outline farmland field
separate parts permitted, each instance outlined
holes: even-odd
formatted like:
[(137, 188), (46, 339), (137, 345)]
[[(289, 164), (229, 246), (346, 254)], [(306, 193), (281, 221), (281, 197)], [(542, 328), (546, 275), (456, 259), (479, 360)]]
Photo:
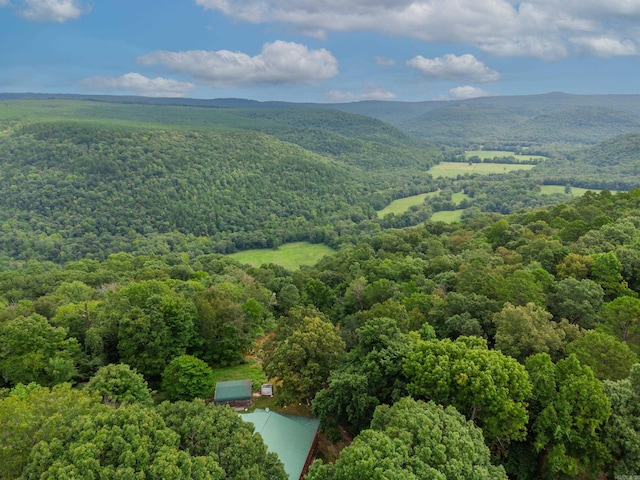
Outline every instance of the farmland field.
[(485, 163), (472, 163), (472, 164), (461, 162), (442, 162), (429, 169), (429, 173), (435, 178), (443, 177), (454, 178), (459, 175), (472, 174), (479, 174), (481, 175), (505, 173), (518, 170), (531, 170), (535, 165), (515, 164)]
[(313, 265), (325, 256), (334, 253), (334, 250), (323, 244), (314, 244), (307, 242), (292, 242), (281, 246), (277, 249), (253, 249), (243, 251), (228, 255), (243, 264), (250, 264), (254, 266), (271, 263), (278, 264), (292, 271), (297, 269), (302, 265)]
[(541, 155), (523, 155), (515, 154), (515, 152), (509, 151), (487, 150), (476, 150), (472, 151), (465, 151), (465, 158), (470, 158), (476, 156), (483, 160), (488, 159), (508, 157), (513, 157), (519, 161), (528, 161), (534, 159), (546, 159), (548, 158)]

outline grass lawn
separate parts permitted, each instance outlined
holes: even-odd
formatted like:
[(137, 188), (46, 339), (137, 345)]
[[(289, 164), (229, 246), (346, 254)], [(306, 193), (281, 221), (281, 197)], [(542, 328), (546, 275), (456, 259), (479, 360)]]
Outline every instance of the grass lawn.
[(314, 244), (307, 242), (292, 242), (281, 246), (277, 249), (254, 249), (230, 254), (230, 257), (244, 264), (250, 264), (254, 266), (271, 263), (278, 264), (292, 271), (297, 269), (302, 265), (312, 265), (316, 263), (325, 256), (335, 253), (335, 250), (323, 244)]
[(262, 368), (261, 364), (253, 360), (247, 361), (247, 363), (235, 366), (214, 369), (214, 378), (215, 382), (226, 381), (252, 379), (252, 386), (254, 390), (260, 387), (267, 380)]
[(472, 174), (490, 174), (505, 173), (518, 170), (531, 170), (535, 165), (513, 164), (485, 163), (473, 163), (471, 164), (463, 162), (443, 162), (429, 169), (429, 173), (435, 178), (443, 177), (454, 178), (459, 175)]
[(446, 223), (451, 223), (460, 221), (462, 213), (465, 210), (461, 209), (460, 210), (448, 211), (442, 211), (436, 212), (431, 216), (430, 220), (435, 222), (436, 221), (440, 221)]
[(511, 151), (482, 150), (477, 150), (473, 151), (465, 151), (465, 158), (470, 158), (476, 156), (483, 160), (488, 159), (507, 157), (513, 156), (516, 160), (521, 161), (528, 161), (532, 159), (546, 159), (549, 158), (541, 155), (518, 155)]

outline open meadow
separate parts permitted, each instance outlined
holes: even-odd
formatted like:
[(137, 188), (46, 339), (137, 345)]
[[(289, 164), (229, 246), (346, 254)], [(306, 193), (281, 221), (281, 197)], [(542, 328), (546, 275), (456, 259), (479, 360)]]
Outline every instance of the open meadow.
[(442, 162), (429, 169), (429, 173), (435, 178), (445, 177), (448, 178), (454, 178), (460, 175), (466, 175), (477, 174), (482, 175), (506, 173), (519, 170), (531, 170), (535, 165), (516, 164), (482, 163), (446, 162)]
[(321, 258), (336, 252), (333, 249), (323, 244), (314, 244), (307, 242), (294, 242), (285, 244), (276, 249), (255, 249), (247, 250), (228, 255), (241, 263), (256, 266), (264, 264), (272, 263), (280, 265), (292, 271), (297, 269), (302, 265), (312, 265), (318, 262)]
[(436, 212), (431, 216), (430, 220), (436, 222), (452, 223), (457, 222), (461, 220), (461, 216), (464, 210), (460, 209), (461, 210), (446, 211), (442, 211)]

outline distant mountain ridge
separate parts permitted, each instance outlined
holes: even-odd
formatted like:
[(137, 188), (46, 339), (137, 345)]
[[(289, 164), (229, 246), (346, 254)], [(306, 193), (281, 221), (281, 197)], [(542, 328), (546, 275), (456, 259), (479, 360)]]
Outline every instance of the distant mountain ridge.
[(538, 145), (553, 145), (572, 148), (594, 144), (617, 135), (640, 131), (640, 94), (581, 95), (553, 92), (548, 94), (485, 97), (462, 100), (406, 102), (394, 101), (363, 101), (348, 103), (299, 103), (276, 101), (261, 101), (233, 98), (206, 99), (95, 95), (20, 93), (0, 93), (0, 100), (29, 99), (50, 99), (89, 100), (109, 103), (190, 106), (218, 108), (264, 110), (289, 110), (330, 109), (374, 118), (390, 124), (413, 136), (442, 144), (465, 146), (472, 144), (501, 144), (510, 143), (521, 146)]

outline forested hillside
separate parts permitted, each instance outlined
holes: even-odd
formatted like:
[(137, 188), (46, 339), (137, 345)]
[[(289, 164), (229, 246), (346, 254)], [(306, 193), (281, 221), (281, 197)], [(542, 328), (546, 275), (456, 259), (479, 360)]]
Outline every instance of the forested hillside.
[(380, 121), (335, 111), (261, 110), (97, 103), (91, 101), (7, 101), (0, 113), (2, 132), (0, 139), (0, 199), (1, 210), (0, 255), (24, 260), (34, 258), (63, 261), (85, 257), (104, 258), (110, 253), (120, 251), (151, 252), (179, 250), (186, 244), (200, 252), (228, 252), (251, 247), (269, 247), (293, 240), (336, 241), (336, 225), (343, 220), (353, 227), (362, 219), (375, 217), (374, 208), (381, 208), (393, 198), (434, 188), (426, 170), (439, 160), (439, 152)]
[[(115, 472), (125, 464), (110, 452), (148, 444), (144, 464), (134, 462), (141, 450), (126, 465), (133, 470), (184, 468), (237, 479), (255, 465), (273, 474), (259, 478), (278, 478), (278, 464), (256, 443), (252, 462), (235, 463), (229, 456), (246, 431), (233, 426), (232, 415), (190, 400), (212, 391), (208, 368), (238, 363), (250, 349), (260, 357), (267, 376), (282, 383), (276, 393), (281, 402), (310, 402), (329, 435), (338, 435), (338, 425), (355, 438), (334, 463), (316, 463), (308, 479), (357, 478), (366, 466), (379, 463), (410, 478), (423, 478), (423, 472), (449, 479), (466, 478), (568, 479), (637, 474), (640, 470), (637, 382), (640, 341), (638, 330), (640, 279), (640, 194), (587, 194), (574, 202), (501, 217), (486, 214), (460, 224), (427, 223), (417, 227), (360, 236), (357, 242), (314, 266), (291, 272), (274, 265), (247, 268), (221, 255), (110, 255), (104, 262), (86, 259), (61, 265), (33, 260), (0, 272), (0, 374), (4, 387), (0, 408), (3, 441), (0, 456), (4, 478), (54, 476), (64, 472)], [(147, 381), (175, 403), (151, 407)], [(91, 464), (93, 435), (112, 440), (98, 442), (99, 463)], [(202, 428), (209, 421), (221, 421), (233, 435)], [(124, 421), (136, 426), (128, 438), (117, 439)], [(253, 342), (270, 331), (274, 333), (258, 349)], [(88, 380), (88, 386), (81, 391), (67, 385)]]

